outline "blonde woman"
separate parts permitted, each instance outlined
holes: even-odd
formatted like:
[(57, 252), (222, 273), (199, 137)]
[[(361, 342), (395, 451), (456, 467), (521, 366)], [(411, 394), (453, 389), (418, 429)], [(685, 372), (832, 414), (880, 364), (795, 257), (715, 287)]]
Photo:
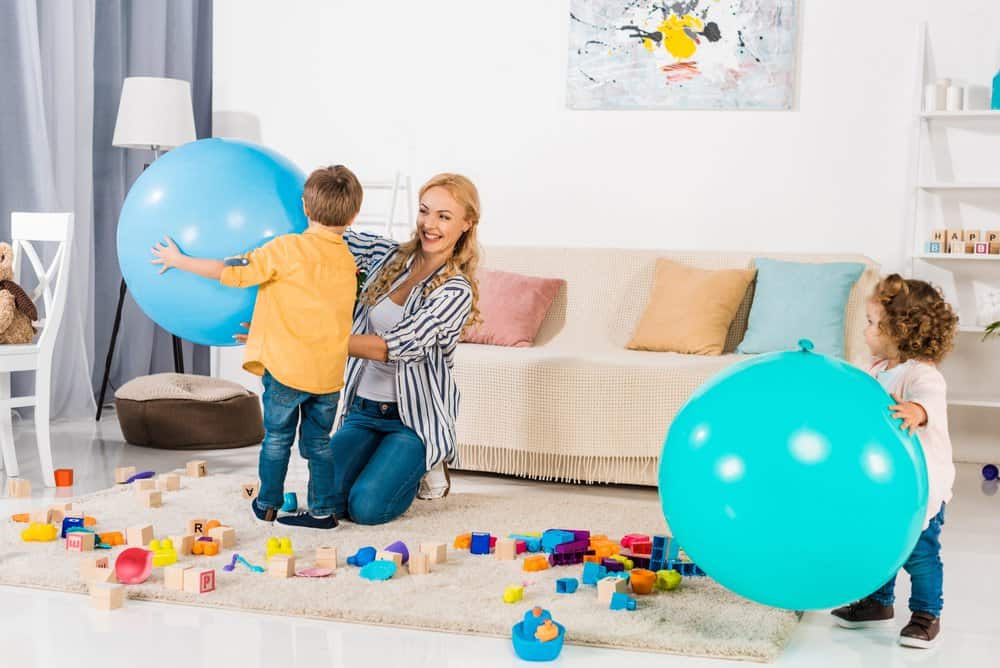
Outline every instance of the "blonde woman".
[(402, 244), (377, 235), (348, 230), (343, 236), (366, 280), (356, 305), (342, 400), (345, 411), (330, 441), (334, 464), (334, 513), (359, 524), (381, 524), (396, 518), (411, 505), (426, 474), (429, 482), (420, 496), (443, 496), (449, 490), (445, 465), (456, 457), (456, 422), (460, 399), (452, 374), (454, 352), (462, 331), (478, 319), (478, 293), (474, 273), (479, 260), (477, 229), (480, 216), (479, 194), (471, 181), (459, 174), (438, 174), (420, 188), (415, 236)]

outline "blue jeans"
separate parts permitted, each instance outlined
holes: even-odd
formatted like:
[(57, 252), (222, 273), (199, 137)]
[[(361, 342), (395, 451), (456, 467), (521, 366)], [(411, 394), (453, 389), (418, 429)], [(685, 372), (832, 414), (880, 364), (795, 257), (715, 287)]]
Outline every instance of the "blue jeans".
[[(943, 568), (940, 556), (940, 534), (944, 519), (945, 504), (942, 504), (939, 513), (931, 519), (928, 527), (921, 533), (916, 546), (902, 568), (911, 575), (911, 595), (908, 606), (912, 612), (925, 612), (939, 617), (943, 606)], [(895, 600), (894, 591), (896, 574), (891, 579), (871, 596), (882, 606), (892, 606)]]
[(358, 524), (374, 525), (389, 522), (403, 513), (415, 499), (420, 481), (426, 472), (426, 451), (422, 440), (414, 431), (402, 423), (395, 403), (381, 403), (358, 397), (353, 401), (341, 427), (330, 438), (330, 448), (336, 463), (334, 474), (333, 509), (338, 517), (346, 517)]
[(334, 460), (329, 439), (337, 409), (340, 393), (312, 394), (286, 386), (266, 372), (263, 377), (263, 401), (265, 435), (259, 458), (259, 476), (261, 483), (256, 504), (263, 509), (280, 509), (283, 504), (283, 486), (297, 426), (299, 430), (299, 452), (308, 461), (309, 471), (308, 494), (308, 508), (313, 515), (322, 516), (331, 514), (333, 507)]

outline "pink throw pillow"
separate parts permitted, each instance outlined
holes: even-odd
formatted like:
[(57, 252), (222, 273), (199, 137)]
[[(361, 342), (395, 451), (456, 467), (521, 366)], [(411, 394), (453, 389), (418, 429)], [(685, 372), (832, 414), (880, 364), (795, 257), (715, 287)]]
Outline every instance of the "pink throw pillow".
[(509, 272), (481, 269), (477, 271), (479, 294), (478, 305), (481, 313), (482, 323), (466, 331), (461, 338), (461, 342), (504, 346), (531, 347), (550, 306), (561, 287), (566, 282), (562, 279), (532, 277)]

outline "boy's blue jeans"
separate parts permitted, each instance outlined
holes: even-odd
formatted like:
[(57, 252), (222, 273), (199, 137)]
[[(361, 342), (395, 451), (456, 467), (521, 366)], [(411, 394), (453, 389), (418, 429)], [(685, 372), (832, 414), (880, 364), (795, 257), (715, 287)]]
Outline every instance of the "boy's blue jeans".
[(389, 522), (409, 508), (416, 496), (420, 481), (426, 472), (426, 449), (420, 437), (400, 420), (397, 404), (377, 402), (357, 397), (352, 403), (342, 425), (329, 440), (336, 464), (334, 478), (333, 508), (337, 517), (346, 517), (358, 524), (374, 525)]
[(283, 504), (283, 486), (297, 426), (299, 430), (299, 452), (308, 461), (309, 471), (308, 494), (308, 508), (313, 515), (320, 516), (330, 515), (333, 510), (334, 457), (330, 444), (330, 434), (335, 417), (340, 393), (312, 394), (286, 386), (266, 372), (263, 377), (263, 404), (265, 435), (259, 458), (259, 476), (261, 483), (256, 505), (263, 509), (280, 509)]
[[(911, 575), (911, 595), (908, 606), (912, 612), (925, 612), (939, 617), (943, 606), (943, 568), (940, 556), (940, 534), (944, 519), (945, 504), (942, 504), (939, 513), (931, 519), (929, 525), (921, 534), (916, 546), (902, 568)], [(891, 606), (895, 602), (894, 591), (896, 574), (890, 580), (872, 595), (873, 599), (883, 606)]]

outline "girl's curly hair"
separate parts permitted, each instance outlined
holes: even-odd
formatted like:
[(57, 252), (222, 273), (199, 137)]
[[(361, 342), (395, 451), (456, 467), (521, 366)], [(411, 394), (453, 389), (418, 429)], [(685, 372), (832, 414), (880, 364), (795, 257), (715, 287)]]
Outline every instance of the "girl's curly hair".
[(872, 299), (882, 305), (885, 313), (878, 325), (879, 331), (888, 337), (895, 345), (902, 361), (914, 359), (938, 364), (953, 347), (958, 318), (953, 309), (937, 288), (924, 281), (912, 279), (903, 279), (899, 274), (892, 274), (879, 281)]

